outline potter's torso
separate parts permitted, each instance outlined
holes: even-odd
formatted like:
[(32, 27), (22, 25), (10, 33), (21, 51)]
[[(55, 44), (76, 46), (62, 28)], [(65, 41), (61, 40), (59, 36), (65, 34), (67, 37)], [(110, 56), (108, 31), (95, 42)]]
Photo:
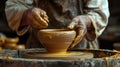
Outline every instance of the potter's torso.
[[(49, 27), (47, 28), (66, 28), (71, 21), (74, 17), (79, 15), (83, 12), (81, 12), (81, 7), (80, 9), (81, 5), (81, 1), (80, 3), (81, 0), (39, 0), (38, 4), (37, 8), (38, 7), (44, 10), (44, 12), (45, 10), (49, 18)], [(28, 47), (42, 47), (38, 44), (40, 44), (37, 39), (36, 33), (38, 32), (34, 30), (35, 32), (32, 33), (32, 36), (30, 36), (28, 44), (30, 44), (32, 45)], [(81, 43), (83, 44), (78, 46), (79, 47), (83, 47), (84, 48), (88, 46), (85, 45), (86, 43), (84, 39)], [(33, 45), (34, 44), (36, 45)]]
[(38, 5), (39, 3), (38, 7), (46, 11), (49, 18), (50, 24), (49, 22), (49, 27), (52, 28), (66, 28), (67, 25), (68, 27), (68, 25), (74, 17), (80, 15), (81, 12), (79, 11), (81, 10), (80, 5), (81, 4), (80, 1), (82, 0), (39, 0)]

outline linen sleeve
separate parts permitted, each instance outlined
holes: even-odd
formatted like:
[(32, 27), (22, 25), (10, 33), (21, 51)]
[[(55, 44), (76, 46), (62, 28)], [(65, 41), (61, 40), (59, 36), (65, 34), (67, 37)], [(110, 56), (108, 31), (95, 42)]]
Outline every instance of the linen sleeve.
[[(29, 8), (30, 8), (34, 7), (32, 6), (33, 0), (7, 0), (6, 2), (5, 11), (8, 24), (11, 30), (12, 29), (14, 31), (19, 32), (18, 29), (19, 29), (22, 17), (22, 16), (24, 12), (25, 11)], [(22, 30), (22, 32), (25, 32), (28, 27), (26, 27), (26, 28)], [(20, 31), (20, 32), (21, 32), (21, 31)]]
[(102, 33), (105, 29), (108, 23), (109, 13), (108, 0), (85, 0), (85, 5), (84, 3), (85, 7), (84, 5), (84, 10), (88, 17), (91, 19), (93, 27), (94, 27), (94, 31), (93, 29), (92, 33), (95, 34), (96, 38), (102, 34)]

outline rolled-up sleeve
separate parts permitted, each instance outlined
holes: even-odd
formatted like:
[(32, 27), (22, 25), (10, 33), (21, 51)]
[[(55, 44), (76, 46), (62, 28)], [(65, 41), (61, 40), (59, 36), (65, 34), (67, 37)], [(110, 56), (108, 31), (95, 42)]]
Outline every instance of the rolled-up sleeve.
[(27, 11), (27, 9), (32, 7), (32, 5), (33, 1), (31, 0), (9, 0), (7, 1), (6, 2), (5, 11), (7, 20), (8, 22), (9, 27), (14, 31), (18, 31), (18, 29), (20, 25), (22, 17), (23, 14), (26, 9)]
[(100, 36), (105, 29), (108, 23), (109, 13), (108, 0), (84, 0), (86, 1), (85, 4), (85, 9), (84, 10), (87, 14), (91, 20), (94, 28), (94, 32), (96, 36), (96, 37)]

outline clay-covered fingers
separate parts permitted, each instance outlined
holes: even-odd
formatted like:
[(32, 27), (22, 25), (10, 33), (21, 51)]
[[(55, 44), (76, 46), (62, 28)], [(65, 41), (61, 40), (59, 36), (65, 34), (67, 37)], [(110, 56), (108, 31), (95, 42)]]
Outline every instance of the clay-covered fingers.
[(41, 22), (35, 19), (32, 19), (31, 22), (31, 26), (36, 29), (45, 28), (46, 26), (38, 22)]
[(76, 23), (72, 22), (71, 22), (67, 28), (68, 29), (74, 29), (76, 25)]
[(78, 23), (74, 18), (71, 23), (67, 26), (67, 29), (74, 29), (78, 24)]
[(38, 26), (39, 24), (41, 28), (46, 28), (48, 25), (48, 21), (44, 20), (45, 19), (38, 14), (35, 14), (34, 16), (34, 20), (32, 21), (36, 21), (38, 24)]
[(77, 34), (76, 35), (75, 39), (74, 40), (70, 46), (69, 48), (72, 48), (80, 42), (83, 38), (86, 33), (86, 30), (85, 29), (81, 29), (81, 27), (77, 27), (79, 28), (75, 28), (77, 29), (75, 30)]
[(85, 26), (84, 18), (80, 17), (82, 16), (78, 16), (74, 18), (73, 18), (72, 22), (68, 25), (67, 29), (74, 29), (76, 32), (76, 36), (73, 42), (70, 46), (69, 48), (71, 48), (78, 44), (83, 38), (87, 31), (86, 24)]
[(41, 12), (40, 15), (46, 22), (49, 22), (48, 17), (46, 13), (47, 12)]
[(48, 22), (48, 15), (47, 17), (46, 12), (38, 8), (34, 8), (33, 10), (32, 8), (32, 18), (30, 19), (32, 19), (31, 23), (32, 21), (31, 25), (32, 27), (40, 29), (38, 28), (46, 28), (48, 25), (49, 20)]

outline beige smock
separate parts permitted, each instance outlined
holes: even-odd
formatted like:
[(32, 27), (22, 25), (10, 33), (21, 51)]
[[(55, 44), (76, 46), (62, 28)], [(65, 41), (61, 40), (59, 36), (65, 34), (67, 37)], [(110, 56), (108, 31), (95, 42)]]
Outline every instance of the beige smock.
[[(21, 21), (23, 14), (26, 10), (30, 8), (37, 7), (42, 9), (46, 11), (50, 21), (48, 29), (49, 28), (66, 28), (67, 26), (74, 17), (83, 14), (87, 15), (91, 20), (95, 30), (94, 30), (93, 34), (94, 32), (96, 36), (96, 39), (92, 41), (87, 41), (84, 37), (83, 40), (76, 46), (74, 47), (79, 48), (89, 48), (98, 49), (98, 45), (96, 41), (96, 40), (102, 33), (105, 29), (108, 23), (109, 14), (108, 1), (109, 0), (82, 0), (82, 2), (81, 4), (81, 0), (33, 0), (9, 0), (6, 2), (5, 13), (6, 11), (6, 16), (8, 23), (9, 27), (14, 31), (15, 31), (20, 35), (22, 35), (29, 30), (30, 30), (29, 26), (24, 28), (25, 29), (19, 30), (18, 30), (20, 26)], [(41, 47), (40, 42), (39, 43), (36, 35), (37, 31), (38, 30), (32, 29), (32, 31), (30, 31), (30, 36), (27, 43), (27, 47), (30, 48), (37, 48)], [(84, 13), (81, 12), (83, 11)], [(24, 33), (21, 33), (22, 32)]]

